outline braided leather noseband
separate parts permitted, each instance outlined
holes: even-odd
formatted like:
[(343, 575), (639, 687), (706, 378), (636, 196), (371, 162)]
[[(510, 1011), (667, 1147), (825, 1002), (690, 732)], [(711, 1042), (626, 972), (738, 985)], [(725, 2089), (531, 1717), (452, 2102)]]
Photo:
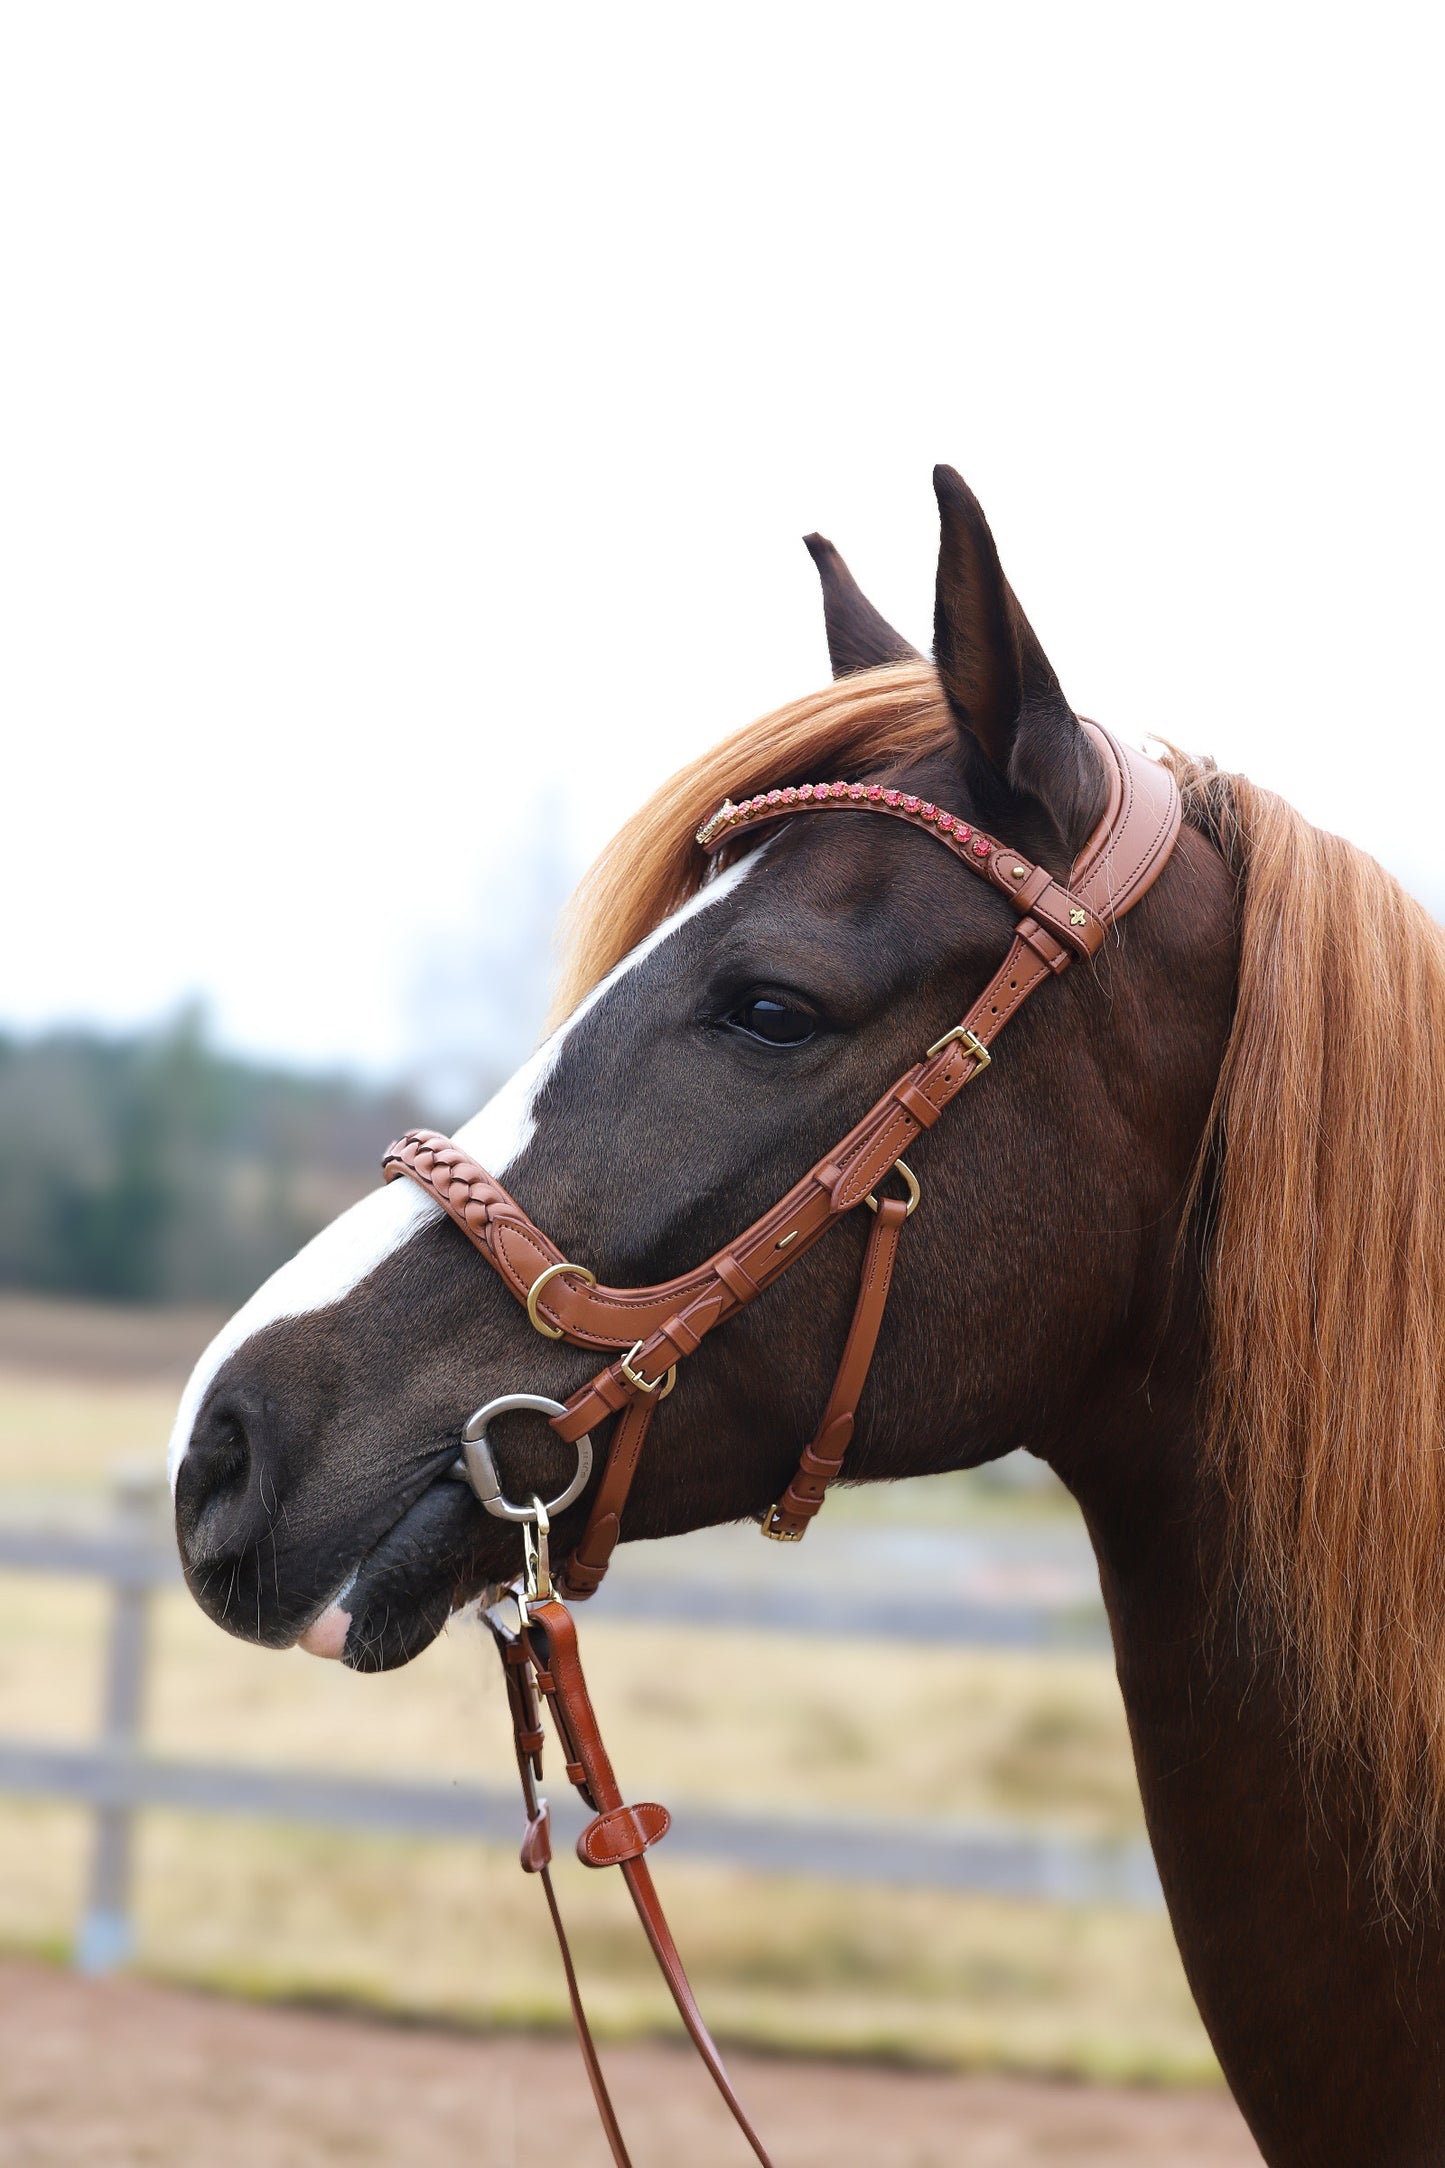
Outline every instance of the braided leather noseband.
[[(584, 1480), (592, 1425), (617, 1417), (583, 1533), (559, 1575), (561, 1592), (574, 1599), (594, 1594), (607, 1569), (653, 1412), (705, 1335), (762, 1293), (849, 1211), (866, 1202), (874, 1213), (853, 1320), (821, 1423), (786, 1490), (762, 1521), (765, 1536), (799, 1541), (842, 1467), (883, 1318), (900, 1234), (921, 1193), (901, 1154), (989, 1064), (991, 1042), (1037, 986), (1100, 949), (1108, 931), (1154, 883), (1174, 848), (1182, 811), (1173, 775), (1094, 724), (1085, 724), (1109, 779), (1105, 812), (1064, 886), (1016, 852), (924, 799), (873, 783), (829, 783), (777, 789), (717, 809), (697, 833), (705, 852), (756, 826), (810, 812), (867, 811), (902, 820), (933, 836), (1008, 900), (1020, 919), (1005, 961), (972, 1006), (776, 1204), (703, 1265), (665, 1284), (627, 1290), (598, 1285), (589, 1270), (566, 1259), (495, 1179), (441, 1133), (414, 1129), (387, 1150), (384, 1179), (411, 1178), (436, 1200), (486, 1258), (544, 1336), (618, 1354), (561, 1407), (544, 1402), (559, 1438), (579, 1446), (579, 1476), (558, 1504), (576, 1495)], [(593, 2092), (617, 2162), (628, 2161), (591, 2040), (547, 1868), (550, 1852), (546, 1807), (534, 1788), (541, 1771), (537, 1689), (553, 1707), (570, 1777), (595, 1813), (577, 1848), (586, 1865), (620, 1865), (687, 2028), (759, 2161), (767, 2161), (701, 2020), (641, 1853), (668, 1828), (665, 1808), (623, 1805), (584, 1684), (571, 1614), (551, 1589), (546, 1558), (547, 1508), (507, 1508), (486, 1445), (484, 1416), (525, 1400), (512, 1395), (468, 1423), (468, 1470), (484, 1504), (536, 1525), (540, 1552), (529, 1543), (529, 1579), (514, 1588), (519, 1625), (488, 1613), (505, 1667), (528, 1822), (522, 1865), (543, 1877)], [(895, 1166), (909, 1188), (906, 1200), (872, 1194)]]

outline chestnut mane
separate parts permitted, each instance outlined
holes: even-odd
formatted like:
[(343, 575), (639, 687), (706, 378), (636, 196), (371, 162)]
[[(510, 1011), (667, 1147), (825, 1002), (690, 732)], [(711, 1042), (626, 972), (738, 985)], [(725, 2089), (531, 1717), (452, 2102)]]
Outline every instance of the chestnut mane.
[(1305, 1751), (1343, 1763), (1371, 1808), (1382, 1888), (1431, 1881), (1445, 1833), (1445, 1062), (1445, 933), (1372, 858), (1243, 778), (1174, 754), (1188, 819), (1216, 842), (1238, 883), (1241, 964), (1235, 1020), (1218, 1084), (1195, 1196), (1209, 1199), (1207, 1294), (1211, 1337), (1210, 1449), (1232, 1511), (1235, 1575), (1255, 1623), (1280, 1649)]
[[(1445, 933), (1373, 859), (1242, 777), (1171, 752), (1189, 821), (1213, 840), (1236, 879), (1241, 960), (1236, 1013), (1195, 1178), (1194, 1201), (1208, 1215), (1209, 1449), (1231, 1509), (1234, 1575), (1256, 1625), (1281, 1654), (1305, 1751), (1352, 1767), (1371, 1795), (1385, 1887), (1408, 1865), (1428, 1875), (1445, 1833), (1445, 1176)], [(561, 1019), (644, 936), (699, 888), (710, 867), (693, 843), (696, 825), (722, 798), (835, 774), (854, 777), (939, 749), (956, 730), (934, 666), (913, 660), (851, 675), (748, 726), (673, 775), (604, 849), (569, 906), (553, 1021)]]
[(938, 749), (952, 742), (957, 730), (933, 664), (910, 660), (851, 675), (746, 726), (674, 774), (613, 838), (584, 877), (564, 918), (561, 969), (548, 1029), (553, 1028), (648, 933), (699, 889), (712, 866), (694, 843), (698, 825), (729, 794), (735, 799), (772, 787), (842, 776), (853, 778)]

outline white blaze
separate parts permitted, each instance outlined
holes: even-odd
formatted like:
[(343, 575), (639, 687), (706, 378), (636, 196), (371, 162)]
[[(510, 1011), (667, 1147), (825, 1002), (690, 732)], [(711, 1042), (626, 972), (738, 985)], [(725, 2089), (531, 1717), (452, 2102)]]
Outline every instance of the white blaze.
[[(199, 1360), (185, 1388), (170, 1439), (168, 1462), (172, 1491), (200, 1408), (219, 1369), (248, 1339), (274, 1322), (329, 1307), (343, 1298), (418, 1231), (441, 1216), (441, 1206), (404, 1177), (367, 1195), (325, 1228), (265, 1282), (213, 1340)], [(455, 1142), (500, 1180), (534, 1136), (536, 1101), (555, 1068), (569, 1033), (625, 975), (633, 970), (686, 922), (733, 892), (766, 850), (767, 844), (714, 879), (647, 936), (587, 995), (574, 1012), (495, 1093), (483, 1109), (455, 1132)]]

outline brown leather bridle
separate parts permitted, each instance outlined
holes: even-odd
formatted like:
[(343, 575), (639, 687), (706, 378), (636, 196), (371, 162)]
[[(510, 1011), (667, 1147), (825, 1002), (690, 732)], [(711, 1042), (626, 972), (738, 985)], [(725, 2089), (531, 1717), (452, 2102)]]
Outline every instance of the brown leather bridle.
[[(559, 1593), (575, 1600), (593, 1594), (605, 1576), (653, 1413), (705, 1336), (765, 1291), (851, 1210), (864, 1203), (874, 1210), (851, 1327), (822, 1419), (786, 1490), (763, 1518), (763, 1534), (780, 1541), (799, 1541), (843, 1466), (886, 1306), (900, 1235), (921, 1194), (902, 1153), (989, 1064), (994, 1039), (1039, 984), (1099, 951), (1107, 934), (1157, 879), (1178, 837), (1182, 806), (1172, 773), (1093, 724), (1085, 724), (1108, 778), (1106, 809), (1064, 886), (1022, 855), (927, 800), (872, 782), (782, 787), (718, 808), (698, 831), (698, 845), (709, 854), (762, 825), (814, 812), (877, 812), (924, 830), (1010, 902), (1020, 919), (1004, 962), (962, 1020), (937, 1039), (846, 1135), (771, 1208), (699, 1268), (663, 1284), (626, 1290), (599, 1285), (587, 1269), (567, 1259), (490, 1174), (441, 1133), (413, 1129), (386, 1152), (384, 1179), (410, 1178), (431, 1194), (499, 1274), (541, 1335), (592, 1349), (621, 1351), (563, 1405), (542, 1402), (559, 1437), (579, 1447), (578, 1475), (550, 1511), (579, 1494), (589, 1469), (592, 1426), (617, 1417), (583, 1532), (558, 1576)], [(604, 1750), (577, 1654), (575, 1624), (551, 1583), (546, 1547), (550, 1510), (537, 1498), (520, 1508), (502, 1498), (487, 1440), (486, 1419), (536, 1396), (513, 1395), (482, 1408), (465, 1429), (467, 1469), (484, 1505), (537, 1531), (528, 1543), (529, 1575), (511, 1590), (515, 1624), (500, 1605), (488, 1612), (505, 1668), (528, 1821), (522, 1865), (543, 1877), (587, 2069), (616, 2161), (628, 2162), (587, 2026), (550, 1878), (546, 1804), (534, 1789), (541, 1772), (537, 1690), (551, 1705), (572, 1780), (595, 1815), (577, 1845), (584, 1864), (620, 1866), (687, 2028), (759, 2160), (768, 2160), (735, 2095), (694, 2001), (641, 1853), (668, 1828), (665, 1808), (624, 1805)], [(896, 1167), (909, 1195), (877, 1198), (877, 1188)]]

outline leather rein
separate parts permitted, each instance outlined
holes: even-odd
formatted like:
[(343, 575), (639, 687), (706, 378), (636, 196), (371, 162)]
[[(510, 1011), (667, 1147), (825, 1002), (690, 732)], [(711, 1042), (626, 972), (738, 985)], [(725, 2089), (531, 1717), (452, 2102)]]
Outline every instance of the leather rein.
[[(442, 1133), (413, 1129), (387, 1150), (384, 1179), (411, 1178), (441, 1206), (496, 1271), (541, 1335), (611, 1354), (605, 1366), (563, 1404), (528, 1394), (502, 1396), (476, 1411), (463, 1429), (463, 1460), (456, 1465), (489, 1511), (523, 1526), (527, 1571), (486, 1615), (503, 1662), (527, 1819), (521, 1864), (541, 1877), (562, 1954), (574, 2019), (601, 2120), (619, 2168), (630, 2164), (586, 2021), (551, 1878), (548, 1809), (539, 1792), (542, 1739), (538, 1694), (550, 1706), (568, 1776), (594, 1814), (576, 1847), (585, 1865), (619, 1865), (688, 2032), (760, 2163), (769, 2160), (734, 2092), (699, 2013), (642, 1855), (669, 1827), (665, 1807), (625, 1805), (603, 1745), (578, 1656), (575, 1625), (565, 1602), (592, 1596), (606, 1574), (652, 1416), (705, 1336), (760, 1295), (849, 1212), (864, 1203), (874, 1212), (852, 1322), (824, 1414), (787, 1487), (761, 1521), (764, 1536), (798, 1542), (842, 1469), (882, 1322), (902, 1231), (922, 1192), (901, 1155), (990, 1063), (992, 1041), (1038, 985), (1099, 952), (1107, 934), (1158, 878), (1178, 838), (1182, 806), (1172, 774), (1096, 725), (1085, 723), (1109, 782), (1105, 811), (1064, 885), (992, 836), (916, 795), (873, 783), (804, 784), (722, 804), (696, 834), (708, 854), (755, 828), (810, 812), (865, 811), (901, 820), (932, 836), (1010, 902), (1019, 919), (1005, 960), (970, 1008), (772, 1208), (696, 1270), (650, 1288), (610, 1288), (560, 1252), (492, 1176)], [(516, 1407), (541, 1411), (578, 1454), (575, 1477), (556, 1499), (515, 1504), (503, 1494), (488, 1436), (489, 1423)], [(592, 1426), (616, 1417), (582, 1534), (553, 1583), (547, 1546), (551, 1517), (583, 1493), (592, 1471)], [(874, 1194), (895, 1168), (907, 1188), (905, 1198)]]

